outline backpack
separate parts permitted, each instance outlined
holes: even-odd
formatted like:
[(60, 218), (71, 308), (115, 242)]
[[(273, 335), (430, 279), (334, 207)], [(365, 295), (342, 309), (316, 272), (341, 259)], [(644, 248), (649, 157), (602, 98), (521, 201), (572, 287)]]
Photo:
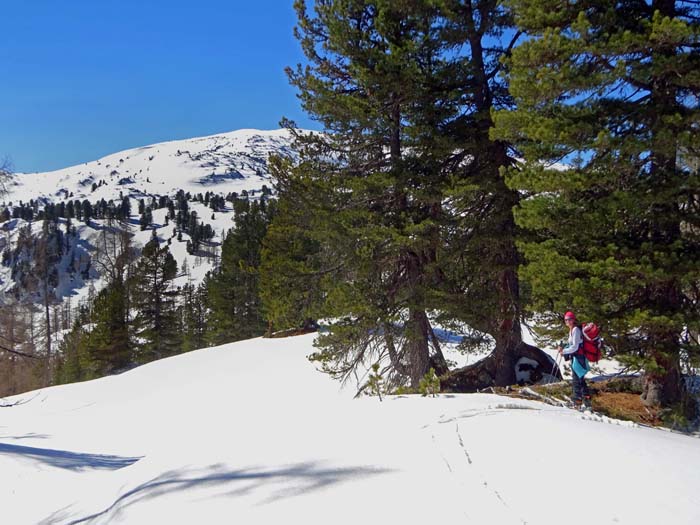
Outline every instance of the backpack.
[(596, 363), (601, 359), (603, 342), (600, 336), (600, 332), (598, 326), (591, 322), (589, 323), (585, 323), (582, 327), (583, 340), (582, 351), (583, 354), (589, 362)]

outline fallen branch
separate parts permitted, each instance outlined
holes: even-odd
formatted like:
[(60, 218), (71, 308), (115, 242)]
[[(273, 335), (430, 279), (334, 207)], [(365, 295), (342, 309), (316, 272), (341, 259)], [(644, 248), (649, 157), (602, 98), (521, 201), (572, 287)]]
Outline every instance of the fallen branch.
[(22, 357), (36, 359), (44, 359), (41, 357), (37, 356), (18, 351), (10, 349), (2, 345), (0, 345), (0, 351), (3, 351), (17, 355)]
[(533, 397), (548, 404), (556, 406), (566, 406), (566, 403), (562, 402), (562, 401), (552, 397), (541, 394), (535, 391), (528, 387), (520, 389), (520, 393), (528, 396)]

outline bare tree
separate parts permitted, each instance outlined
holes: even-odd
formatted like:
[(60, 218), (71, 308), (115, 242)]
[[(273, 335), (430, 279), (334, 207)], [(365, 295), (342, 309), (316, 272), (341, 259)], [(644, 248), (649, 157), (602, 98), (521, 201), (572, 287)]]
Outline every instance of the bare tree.
[(111, 218), (108, 218), (97, 240), (94, 262), (108, 282), (120, 281), (128, 277), (132, 264), (136, 257), (136, 250), (132, 247), (131, 236), (128, 222), (118, 222)]
[(10, 180), (12, 172), (12, 166), (10, 160), (6, 157), (0, 161), (0, 198), (4, 198), (8, 192), (8, 187)]
[(44, 386), (43, 377), (44, 360), (37, 352), (30, 336), (33, 305), (23, 304), (9, 294), (5, 294), (0, 300), (0, 396), (12, 395)]

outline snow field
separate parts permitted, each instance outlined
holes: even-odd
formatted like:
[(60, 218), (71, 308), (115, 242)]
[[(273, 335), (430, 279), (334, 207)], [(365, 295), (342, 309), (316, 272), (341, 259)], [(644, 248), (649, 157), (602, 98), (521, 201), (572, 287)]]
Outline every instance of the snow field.
[(5, 489), (0, 496), (0, 521), (13, 524), (128, 523), (297, 523), (420, 523), (437, 520), (473, 524), (644, 523), (700, 523), (700, 442), (695, 438), (644, 428), (606, 424), (566, 409), (492, 395), (444, 395), (434, 399), (410, 396), (353, 399), (353, 389), (342, 389), (308, 362), (314, 335), (286, 339), (256, 339), (193, 352), (145, 365), (122, 375), (41, 390), (5, 401), (26, 403), (2, 409), (0, 427), (0, 481)]

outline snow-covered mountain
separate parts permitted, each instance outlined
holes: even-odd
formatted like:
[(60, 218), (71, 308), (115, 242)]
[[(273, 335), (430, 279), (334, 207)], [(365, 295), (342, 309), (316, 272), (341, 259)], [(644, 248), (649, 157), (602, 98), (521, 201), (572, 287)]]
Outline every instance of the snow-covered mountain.
[[(88, 200), (93, 204), (102, 200), (119, 202), (123, 196), (132, 199), (131, 229), (134, 245), (138, 248), (147, 243), (154, 231), (163, 242), (167, 242), (180, 267), (186, 262), (191, 274), (180, 278), (178, 285), (190, 278), (198, 283), (213, 266), (217, 247), (226, 231), (233, 226), (233, 211), (229, 202), (215, 213), (203, 202), (191, 200), (189, 210), (197, 213), (199, 221), (212, 227), (215, 234), (201, 254), (189, 254), (186, 249), (188, 234), (175, 235), (173, 227), (165, 218), (167, 212), (164, 208), (153, 210), (153, 224), (145, 231), (140, 230), (137, 202), (145, 199), (147, 203), (160, 196), (172, 197), (180, 190), (196, 195), (209, 192), (221, 195), (246, 192), (253, 196), (259, 195), (263, 186), (271, 187), (268, 166), (269, 154), (293, 155), (291, 134), (285, 129), (267, 131), (246, 129), (211, 136), (166, 142), (119, 152), (91, 162), (51, 172), (14, 174), (7, 187), (8, 193), (0, 202), (0, 213), (11, 203), (13, 207), (34, 200), (41, 204)], [(88, 224), (73, 220), (77, 237), (67, 248), (59, 265), (55, 296), (61, 302), (71, 297), (74, 305), (87, 296), (90, 287), (99, 290), (102, 284), (99, 270), (89, 262), (104, 228), (103, 220), (94, 219)], [(22, 227), (30, 227), (32, 235), (39, 235), (42, 226), (40, 221), (28, 222), (18, 217), (0, 224), (0, 253), (16, 248)], [(0, 264), (0, 293), (18, 289), (17, 268), (7, 264)], [(65, 219), (58, 220), (65, 225)]]
[[(284, 129), (268, 131), (244, 129), (236, 131), (204, 137), (166, 142), (118, 152), (94, 161), (51, 172), (15, 174), (8, 188), (10, 195), (4, 200), (15, 201), (41, 198), (52, 201), (70, 198), (97, 200), (117, 199), (121, 191), (125, 196), (170, 195), (181, 189), (187, 192), (197, 193), (211, 191), (218, 193), (258, 189), (265, 183), (269, 184), (267, 163), (270, 153), (292, 154), (290, 133)], [(93, 184), (99, 185), (93, 192)]]
[(314, 335), (285, 339), (257, 339), (196, 351), (148, 364), (126, 373), (89, 382), (49, 388), (6, 399), (0, 411), (0, 521), (11, 525), (141, 524), (244, 524), (299, 523), (313, 524), (456, 523), (480, 525), (569, 524), (692, 525), (700, 523), (700, 443), (699, 439), (533, 402), (487, 394), (442, 395), (435, 398), (399, 396), (353, 399), (354, 391), (344, 391), (308, 361)]

